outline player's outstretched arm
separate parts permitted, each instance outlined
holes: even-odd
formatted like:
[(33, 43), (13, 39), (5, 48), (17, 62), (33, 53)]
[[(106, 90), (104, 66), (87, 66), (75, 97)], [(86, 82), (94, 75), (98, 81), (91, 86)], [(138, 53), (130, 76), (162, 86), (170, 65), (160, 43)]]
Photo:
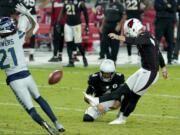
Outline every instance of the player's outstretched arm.
[(27, 16), (27, 17), (29, 20), (32, 26), (31, 27), (26, 33), (26, 37), (31, 37), (33, 34), (34, 29), (36, 29), (36, 32), (39, 27), (38, 23), (37, 22), (34, 18), (31, 13), (30, 14), (31, 9), (27, 9), (23, 4), (17, 4), (15, 9), (22, 14), (26, 16)]
[(116, 33), (111, 33), (107, 35), (112, 39), (118, 40), (123, 42), (127, 41), (126, 40), (125, 36), (114, 34)]

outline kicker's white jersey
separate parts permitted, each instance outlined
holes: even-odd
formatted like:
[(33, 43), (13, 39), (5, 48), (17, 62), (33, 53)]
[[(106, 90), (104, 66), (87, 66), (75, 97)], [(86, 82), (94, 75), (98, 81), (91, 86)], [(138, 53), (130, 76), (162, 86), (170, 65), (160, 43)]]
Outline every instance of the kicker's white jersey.
[(23, 32), (17, 31), (14, 35), (10, 35), (10, 36), (4, 38), (0, 38), (0, 68), (4, 70), (6, 70), (5, 71), (7, 75), (8, 76), (21, 71), (26, 70), (27, 70), (27, 67), (24, 54), (23, 47), (24, 42), (25, 38), (25, 33)]

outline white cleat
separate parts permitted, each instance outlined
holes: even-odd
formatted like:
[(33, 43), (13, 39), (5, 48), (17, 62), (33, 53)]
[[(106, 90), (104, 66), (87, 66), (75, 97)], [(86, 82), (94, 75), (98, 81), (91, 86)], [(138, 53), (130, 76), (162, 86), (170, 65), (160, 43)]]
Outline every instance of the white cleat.
[(120, 118), (118, 118), (109, 123), (111, 125), (119, 125), (126, 124), (126, 119)]
[(86, 99), (87, 100), (88, 100), (91, 106), (97, 106), (99, 103), (99, 99), (96, 97), (94, 97), (85, 93), (86, 92), (83, 92), (84, 96)]

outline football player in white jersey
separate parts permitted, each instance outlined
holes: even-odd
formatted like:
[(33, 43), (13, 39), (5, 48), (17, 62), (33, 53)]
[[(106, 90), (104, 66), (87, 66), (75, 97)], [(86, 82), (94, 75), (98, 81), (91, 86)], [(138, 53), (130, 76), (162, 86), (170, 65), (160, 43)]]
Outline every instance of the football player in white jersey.
[[(29, 20), (31, 23), (32, 27), (28, 30), (26, 34), (25, 33), (18, 30), (15, 23), (13, 19), (9, 17), (2, 17), (0, 20), (0, 68), (4, 70), (7, 76), (7, 83), (11, 88), (17, 99), (27, 112), (32, 118), (33, 120), (43, 127), (52, 135), (58, 135), (60, 131), (61, 132), (65, 131), (62, 125), (59, 123), (57, 118), (52, 111), (50, 107), (46, 101), (40, 94), (38, 90), (37, 86), (32, 77), (28, 69), (26, 64), (25, 59), (23, 48), (23, 44), (25, 39), (25, 35), (30, 37), (32, 35), (33, 31), (36, 26), (37, 23), (32, 16), (30, 12), (31, 11), (27, 9), (21, 4), (16, 6), (16, 10), (25, 15), (29, 18)], [(56, 129), (55, 129), (48, 125), (48, 123), (37, 113), (32, 101), (32, 98), (39, 104), (42, 109), (47, 115), (55, 125)]]
[[(38, 25), (37, 29), (35, 29), (34, 28), (33, 33), (31, 37), (29, 37), (29, 61), (34, 61), (35, 44), (35, 34), (37, 33), (39, 26), (38, 24), (37, 27)], [(27, 9), (31, 9), (30, 13), (31, 13), (33, 17), (37, 22), (37, 17), (36, 10), (35, 5), (36, 7), (36, 0), (19, 0), (19, 3), (22, 3)], [(18, 29), (24, 32), (29, 29), (31, 28), (31, 26), (29, 21), (26, 16), (22, 15), (20, 15), (18, 19)]]

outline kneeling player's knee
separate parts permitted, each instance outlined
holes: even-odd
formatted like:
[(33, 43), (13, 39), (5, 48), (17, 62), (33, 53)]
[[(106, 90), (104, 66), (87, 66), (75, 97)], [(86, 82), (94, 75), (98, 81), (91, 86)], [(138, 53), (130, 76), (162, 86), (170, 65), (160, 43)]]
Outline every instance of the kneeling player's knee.
[(91, 116), (87, 114), (85, 114), (83, 118), (83, 121), (86, 122), (93, 122), (94, 120), (95, 119)]

